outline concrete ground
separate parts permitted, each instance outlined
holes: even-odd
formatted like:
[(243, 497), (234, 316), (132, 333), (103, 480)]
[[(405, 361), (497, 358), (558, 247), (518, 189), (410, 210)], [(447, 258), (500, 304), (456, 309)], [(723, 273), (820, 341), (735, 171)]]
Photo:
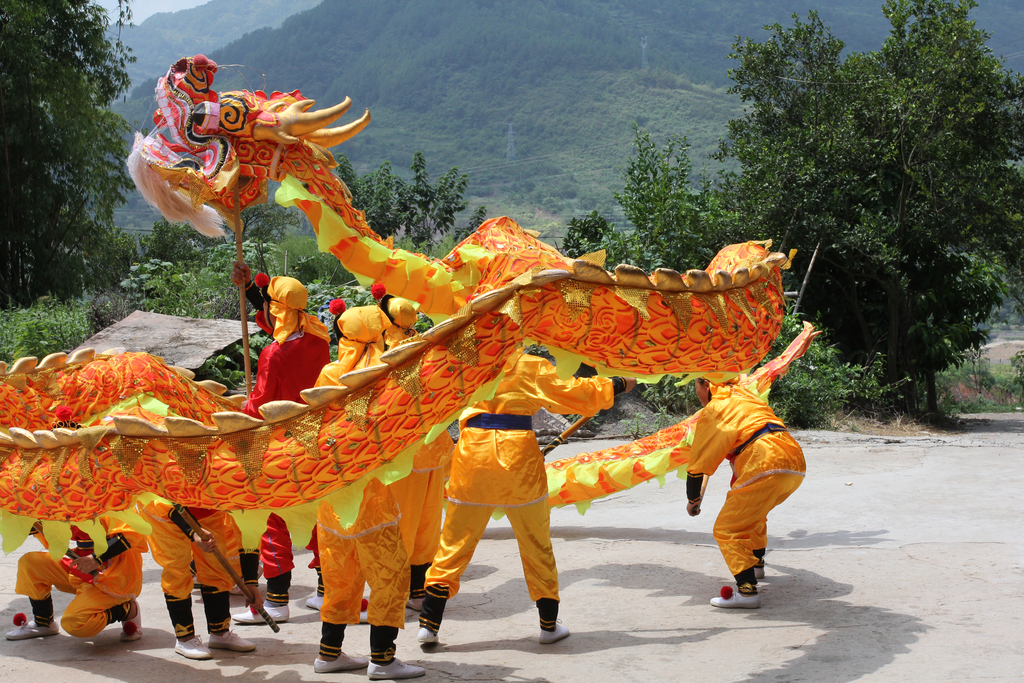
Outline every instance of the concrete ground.
[[(769, 517), (768, 577), (761, 584), (764, 607), (754, 612), (713, 609), (707, 601), (731, 580), (710, 532), (729, 483), (725, 470), (711, 480), (702, 516), (687, 518), (683, 483), (672, 475), (661, 489), (654, 482), (598, 502), (583, 518), (572, 507), (552, 512), (552, 530), (562, 589), (561, 617), (573, 636), (550, 647), (537, 644), (538, 620), (522, 577), (515, 542), (506, 520), (491, 525), (464, 580), (462, 592), (450, 603), (437, 649), (420, 651), (412, 612), (397, 645), (399, 657), (428, 667), (426, 680), (587, 681), (832, 681), (1007, 681), (1024, 679), (1024, 529), (1024, 457), (1024, 419), (1013, 414), (971, 418), (967, 432), (923, 437), (882, 437), (820, 432), (796, 433), (806, 452), (809, 473), (802, 487)], [(252, 654), (222, 653), (209, 662), (191, 662), (172, 653), (173, 636), (159, 589), (159, 568), (147, 557), (144, 596), (145, 638), (122, 645), (113, 626), (89, 641), (63, 635), (35, 641), (0, 642), (0, 681), (116, 681), (150, 683), (237, 680), (273, 683), (365, 680), (365, 674), (313, 674), (319, 635), (318, 614), (300, 605), (315, 587), (315, 573), (300, 567), (295, 573), (291, 620), (276, 637), (265, 626), (238, 627), (260, 647)], [(28, 600), (13, 593), (17, 558), (32, 543), (0, 561), (0, 619), (9, 624), (15, 612), (28, 610)], [(345, 652), (367, 654), (368, 625), (348, 627)], [(562, 447), (555, 457), (609, 445), (594, 441)], [(197, 628), (203, 630), (202, 606), (196, 603)], [(58, 614), (69, 600), (56, 594)]]

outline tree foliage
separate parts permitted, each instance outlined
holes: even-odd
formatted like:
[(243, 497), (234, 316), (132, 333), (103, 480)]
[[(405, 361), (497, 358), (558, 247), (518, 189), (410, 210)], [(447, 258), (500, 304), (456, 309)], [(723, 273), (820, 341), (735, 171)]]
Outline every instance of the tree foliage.
[[(353, 196), (353, 205), (363, 211), (370, 226), (384, 238), (392, 235), (410, 237), (416, 245), (433, 242), (455, 229), (456, 215), (469, 207), (469, 201), (464, 198), (469, 180), (469, 175), (459, 173), (457, 168), (451, 168), (432, 184), (426, 168), (426, 161), (422, 152), (415, 152), (411, 168), (413, 175), (411, 183), (392, 172), (390, 163), (385, 163), (375, 171), (362, 176), (357, 175), (346, 157), (339, 156), (337, 173), (348, 186)], [(473, 229), (482, 222), (486, 214), (485, 207), (478, 207), (469, 219)]]
[[(926, 388), (928, 408), (936, 410), (934, 373), (962, 361), (964, 353), (983, 344), (986, 336), (978, 328), (1002, 297), (1002, 267), (1016, 267), (1024, 237), (1021, 220), (1024, 181), (1014, 163), (1021, 159), (1024, 140), (1023, 85), (1018, 75), (1006, 72), (985, 44), (988, 36), (970, 21), (971, 0), (888, 0), (882, 10), (892, 30), (879, 51), (844, 54), (844, 46), (813, 12), (787, 29), (776, 23), (764, 43), (742, 38), (734, 46), (733, 90), (747, 103), (748, 114), (731, 122), (718, 158), (739, 160), (743, 173), (725, 174), (725, 196), (747, 225), (808, 255), (821, 245), (803, 307), (832, 329), (846, 356), (868, 362), (879, 353), (885, 356), (887, 382), (903, 384), (902, 406), (917, 410), (921, 385)], [(802, 276), (810, 259), (798, 260), (795, 274)]]
[(106, 107), (131, 85), (124, 69), (131, 58), (122, 43), (109, 41), (106, 10), (89, 0), (6, 0), (0, 8), (0, 125), (3, 131), (0, 176), (0, 305), (27, 304), (44, 293), (64, 297), (80, 294), (86, 278), (105, 279), (103, 253), (109, 241), (121, 239), (112, 226), (112, 212), (131, 185), (124, 168), (126, 123)]

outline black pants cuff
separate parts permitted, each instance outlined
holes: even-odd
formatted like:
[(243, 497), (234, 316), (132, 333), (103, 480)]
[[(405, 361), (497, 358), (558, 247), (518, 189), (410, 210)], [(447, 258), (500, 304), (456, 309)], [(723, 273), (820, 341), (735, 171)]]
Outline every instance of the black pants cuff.
[(431, 563), (417, 565), (410, 566), (410, 597), (414, 599), (422, 599), (426, 594), (425, 587), (425, 579), (426, 573)]
[(44, 627), (48, 627), (53, 623), (54, 613), (53, 604), (51, 595), (47, 595), (46, 597), (40, 600), (30, 599), (31, 606), (33, 614), (33, 619), (37, 626)]
[(448, 586), (438, 585), (431, 585), (425, 588), (426, 593), (423, 602), (419, 619), (419, 624), (421, 628), (426, 628), (436, 633), (438, 632), (441, 624), (448, 597), (449, 591)]
[(735, 575), (734, 576), (737, 585), (742, 585), (746, 583), (757, 585), (757, 580), (755, 574), (754, 567), (750, 567)]
[(192, 611), (192, 600), (191, 596), (179, 599), (165, 593), (165, 600), (170, 618), (174, 629), (176, 638), (183, 640), (190, 639), (195, 636), (194, 621)]
[(325, 659), (335, 659), (340, 655), (344, 637), (346, 625), (327, 622), (322, 622), (320, 648), (319, 655)]
[(291, 570), (272, 578), (267, 578), (267, 587), (266, 598), (267, 602), (276, 605), (286, 605), (289, 601), (289, 591), (292, 577)]
[(559, 605), (559, 601), (551, 598), (542, 598), (536, 602), (540, 620), (540, 626), (543, 631), (554, 631), (556, 627)]
[(394, 661), (396, 652), (395, 643), (399, 630), (398, 628), (386, 626), (378, 626), (370, 624), (370, 643), (371, 653), (370, 658), (373, 663), (380, 665), (387, 665)]
[(209, 633), (214, 634), (224, 633), (229, 630), (231, 621), (230, 614), (230, 593), (226, 591), (219, 591), (211, 587), (203, 586), (202, 591), (205, 611)]

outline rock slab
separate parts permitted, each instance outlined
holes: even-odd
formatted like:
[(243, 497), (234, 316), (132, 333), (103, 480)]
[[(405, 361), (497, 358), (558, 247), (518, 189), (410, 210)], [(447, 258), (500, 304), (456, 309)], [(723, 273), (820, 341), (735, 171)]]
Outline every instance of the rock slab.
[(174, 365), (194, 370), (198, 368), (210, 357), (219, 353), (232, 344), (241, 340), (241, 325), (239, 321), (220, 319), (200, 319), (172, 316), (142, 311), (136, 311), (124, 319), (101, 331), (84, 342), (79, 348), (94, 348), (98, 353), (113, 348), (122, 348), (127, 351), (149, 353), (164, 358), (169, 365)]

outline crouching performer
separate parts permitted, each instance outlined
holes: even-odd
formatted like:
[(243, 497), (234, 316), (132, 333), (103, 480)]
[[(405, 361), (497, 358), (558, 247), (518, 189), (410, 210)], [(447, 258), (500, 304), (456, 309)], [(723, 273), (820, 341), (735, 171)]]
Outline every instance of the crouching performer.
[(734, 384), (716, 386), (698, 378), (695, 386), (697, 395), (703, 406), (695, 430), (687, 472), (687, 511), (690, 516), (699, 515), (704, 477), (713, 475), (723, 460), (729, 459), (733, 473), (731, 488), (714, 526), (714, 535), (730, 571), (734, 576), (737, 588), (724, 587), (720, 596), (711, 599), (711, 605), (723, 608), (759, 608), (762, 601), (757, 589), (757, 578), (764, 578), (764, 559), (767, 542), (767, 514), (788, 498), (801, 484), (805, 475), (805, 461), (800, 447), (768, 405), (749, 390)]
[[(121, 641), (135, 641), (142, 637), (140, 608), (137, 599), (142, 587), (142, 553), (147, 550), (145, 537), (124, 524), (109, 517), (100, 517), (98, 521), (106, 531), (107, 549), (97, 557), (94, 552), (94, 543), (90, 536), (72, 524), (72, 540), (75, 545), (60, 561), (54, 560), (48, 552), (28, 552), (19, 559), (15, 592), (30, 599), (33, 616), (32, 620), (19, 613), (15, 618), (16, 629), (6, 634), (7, 640), (20, 640), (57, 634), (51, 593), (53, 588), (76, 595), (62, 615), (61, 626), (71, 635), (84, 638), (96, 635), (113, 622), (122, 622)], [(56, 411), (55, 428), (79, 429), (81, 425), (74, 421), (71, 409), (61, 405)], [(49, 547), (42, 533), (42, 526), (37, 522), (31, 531), (45, 547)]]
[[(400, 628), (404, 628), (406, 602), (410, 579), (408, 560), (398, 525), (400, 512), (388, 488), (375, 478), (365, 487), (356, 522), (345, 529), (329, 504), (324, 503), (319, 509), (317, 534), (324, 593), (321, 611), (322, 633), (319, 655), (313, 665), (317, 673), (367, 668), (368, 677), (374, 680), (411, 678), (425, 675), (425, 668), (407, 664), (396, 658), (395, 642)], [(367, 306), (345, 310), (343, 300), (333, 300), (331, 306), (339, 341), (339, 360), (325, 366), (316, 386), (337, 385), (342, 374), (376, 364), (383, 350), (382, 334), (385, 324), (380, 308)], [(364, 586), (367, 582), (371, 590), (367, 614), (370, 625), (370, 660), (345, 654), (342, 649), (346, 624), (358, 624)]]
[(537, 605), (540, 621), (540, 644), (553, 643), (569, 635), (569, 630), (557, 622), (559, 599), (557, 570), (550, 538), (550, 511), (544, 461), (532, 428), (532, 415), (542, 407), (555, 412), (592, 415), (613, 405), (615, 394), (633, 389), (636, 380), (619, 378), (583, 378), (566, 381), (560, 380), (553, 365), (544, 358), (522, 354), (507, 361), (504, 376), (492, 400), (476, 403), (461, 415), (460, 436), (453, 455), (447, 494), (448, 504), (439, 550), (426, 576), (426, 595), (422, 604), (418, 640), (422, 643), (436, 643), (447, 600), (458, 594), (461, 576), (467, 567), (495, 508), (503, 508), (515, 533), (531, 600)]

